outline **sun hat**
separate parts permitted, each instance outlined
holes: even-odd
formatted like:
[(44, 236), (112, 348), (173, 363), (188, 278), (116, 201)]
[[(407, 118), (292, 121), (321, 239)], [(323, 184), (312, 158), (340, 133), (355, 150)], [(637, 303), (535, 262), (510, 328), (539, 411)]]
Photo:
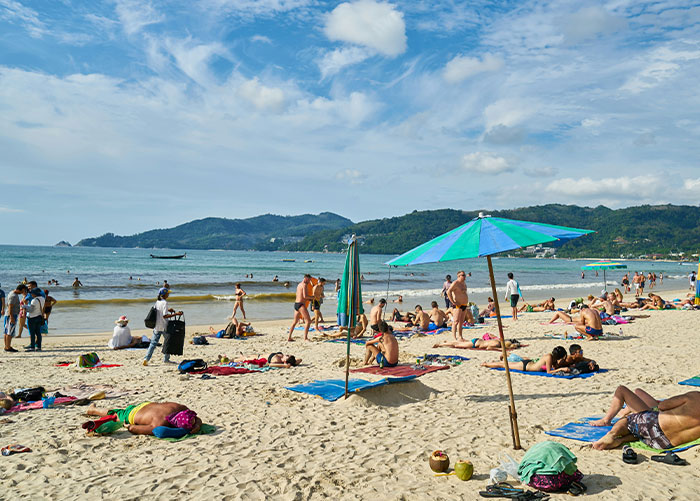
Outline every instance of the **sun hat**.
[(119, 319), (115, 321), (115, 324), (125, 325), (126, 324), (130, 321), (128, 319), (126, 316), (122, 315)]
[(167, 294), (169, 294), (170, 290), (168, 288), (164, 287), (162, 289), (161, 287), (158, 293), (158, 296), (162, 296), (161, 297)]

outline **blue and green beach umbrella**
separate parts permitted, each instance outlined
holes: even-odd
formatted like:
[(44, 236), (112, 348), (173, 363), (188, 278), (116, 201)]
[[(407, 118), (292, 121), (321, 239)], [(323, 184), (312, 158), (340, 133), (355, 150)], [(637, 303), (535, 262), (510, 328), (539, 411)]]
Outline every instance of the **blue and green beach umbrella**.
[(362, 302), (360, 276), (360, 265), (357, 241), (354, 234), (349, 241), (345, 265), (338, 297), (337, 315), (339, 326), (344, 326), (348, 328), (347, 339), (346, 371), (345, 392), (345, 399), (348, 395), (348, 391), (350, 348), (351, 333), (355, 330), (357, 315), (364, 313)]
[(622, 263), (605, 260), (586, 264), (580, 268), (583, 270), (602, 270), (604, 274), (604, 290), (607, 290), (606, 270), (611, 269), (626, 269), (628, 266)]
[(696, 276), (696, 287), (694, 303), (696, 305), (700, 305), (700, 260), (699, 258), (698, 268), (698, 272)]
[(589, 230), (487, 216), (480, 213), (478, 217), (399, 256), (385, 263), (394, 266), (432, 263), (480, 257), (486, 257), (488, 265), (493, 297), (495, 301), (495, 309), (501, 343), (510, 403), (509, 411), (514, 448), (521, 449), (520, 443), (515, 405), (511, 382), (499, 305), (491, 259), (491, 255), (524, 247), (551, 242), (576, 238), (594, 232)]

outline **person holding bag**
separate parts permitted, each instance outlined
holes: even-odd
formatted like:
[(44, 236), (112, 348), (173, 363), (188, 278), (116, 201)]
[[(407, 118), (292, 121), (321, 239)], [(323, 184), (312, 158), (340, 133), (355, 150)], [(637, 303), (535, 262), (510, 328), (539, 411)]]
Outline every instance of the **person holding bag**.
[[(168, 308), (167, 300), (170, 290), (164, 287), (159, 290), (157, 300), (154, 306), (156, 313), (156, 322), (150, 344), (142, 365), (147, 366), (160, 339), (164, 335), (167, 330), (168, 319), (178, 315), (182, 315), (182, 311), (177, 312), (171, 308)], [(170, 355), (166, 353), (163, 358), (164, 363), (175, 363), (170, 361)]]
[(28, 329), (30, 333), (30, 345), (25, 349), (28, 351), (41, 351), (42, 338), (41, 329), (44, 323), (44, 318), (43, 313), (45, 301), (41, 290), (37, 287), (30, 290), (31, 302), (25, 307), (26, 311)]

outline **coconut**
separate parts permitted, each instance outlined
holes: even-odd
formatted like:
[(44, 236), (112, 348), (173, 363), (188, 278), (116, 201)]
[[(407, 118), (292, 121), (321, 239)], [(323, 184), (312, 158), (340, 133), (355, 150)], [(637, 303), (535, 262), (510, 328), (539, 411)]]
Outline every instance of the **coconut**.
[(433, 471), (437, 473), (441, 473), (447, 471), (449, 467), (449, 456), (443, 451), (437, 450), (432, 453), (429, 459), (429, 463), (430, 467)]
[(462, 461), (457, 461), (454, 467), (457, 477), (461, 480), (468, 480), (472, 477), (473, 473), (473, 464), (467, 460)]

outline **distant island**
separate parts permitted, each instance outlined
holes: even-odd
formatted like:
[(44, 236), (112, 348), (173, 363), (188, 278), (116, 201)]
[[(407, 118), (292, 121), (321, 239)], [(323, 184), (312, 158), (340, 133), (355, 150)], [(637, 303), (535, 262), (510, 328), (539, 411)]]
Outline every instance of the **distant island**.
[(603, 206), (593, 208), (571, 205), (549, 204), (506, 210), (482, 210), (467, 211), (448, 209), (412, 212), (403, 216), (371, 220), (357, 223), (336, 214), (325, 212), (317, 215), (281, 216), (269, 214), (246, 219), (207, 218), (186, 223), (175, 228), (154, 230), (130, 236), (119, 236), (109, 233), (100, 237), (81, 240), (75, 246), (192, 249), (280, 250), (326, 252), (344, 251), (348, 236), (355, 234), (360, 242), (362, 252), (376, 254), (398, 254), (469, 221), (482, 211), (493, 216), (595, 230), (596, 233), (563, 243), (555, 242), (540, 248), (530, 248), (511, 252), (512, 255), (546, 257), (576, 257), (607, 256), (617, 258), (692, 259), (700, 249), (700, 206), (647, 205), (614, 210)]
[(68, 242), (63, 240), (55, 244), (55, 247), (71, 247), (71, 244)]

